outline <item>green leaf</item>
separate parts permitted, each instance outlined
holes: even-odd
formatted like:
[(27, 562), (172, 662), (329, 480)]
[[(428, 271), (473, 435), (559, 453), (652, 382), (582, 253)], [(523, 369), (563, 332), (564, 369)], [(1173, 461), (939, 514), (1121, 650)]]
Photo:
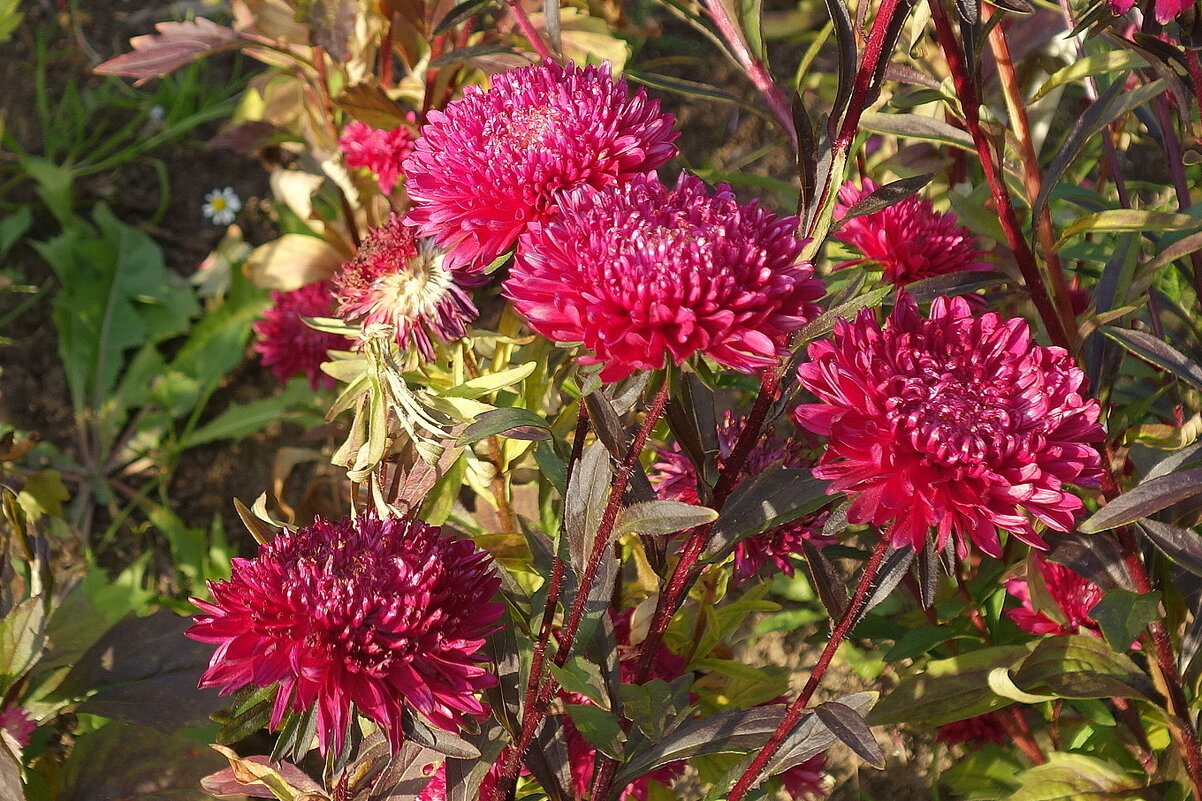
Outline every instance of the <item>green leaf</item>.
[(4, 255), (28, 230), (32, 224), (33, 216), (29, 206), (21, 206), (17, 211), (7, 216), (4, 220), (0, 221), (0, 256)]
[(616, 717), (611, 712), (596, 706), (588, 705), (566, 704), (566, 709), (572, 721), (585, 740), (606, 755), (619, 760), (623, 758), (623, 748), (626, 738)]
[(1109, 502), (1077, 527), (1081, 532), (1089, 534), (1111, 529), (1134, 522), (1202, 492), (1202, 468), (1195, 468), (1147, 480)]
[(520, 366), (484, 375), (468, 380), (457, 386), (438, 392), (438, 396), (474, 399), (520, 382), (533, 373), (537, 366), (537, 362), (531, 361)]
[(13, 607), (0, 621), (0, 692), (6, 691), (33, 663), (40, 654), (45, 642), (45, 604), (42, 598), (30, 597)]
[(603, 676), (598, 666), (579, 656), (575, 656), (569, 659), (562, 667), (551, 663), (551, 671), (566, 692), (583, 695), (600, 707), (610, 710), (610, 703)]
[(1009, 754), (1002, 751), (996, 746), (987, 746), (979, 750), (974, 750), (956, 759), (955, 764), (939, 776), (939, 781), (947, 785), (964, 801), (995, 801), (1008, 798), (1020, 784), (1015, 775), (1023, 768), (1021, 764)]
[(912, 723), (934, 727), (966, 719), (1007, 706), (1012, 702), (995, 694), (988, 686), (988, 675), (997, 667), (1009, 667), (1029, 653), (1023, 646), (995, 646), (928, 663), (925, 670), (904, 679), (876, 705), (868, 719), (870, 725)]
[(1202, 220), (1191, 215), (1130, 209), (1112, 209), (1084, 216), (1064, 229), (1056, 246), (1058, 250), (1070, 239), (1079, 234), (1117, 232), (1195, 232), (1202, 224)]
[(647, 535), (667, 535), (712, 522), (718, 518), (718, 512), (707, 507), (675, 501), (658, 500), (638, 503), (623, 508), (618, 517), (614, 536), (619, 537), (627, 533), (636, 532)]
[(80, 736), (62, 769), (61, 790), (56, 797), (62, 801), (92, 801), (101, 797), (129, 801), (211, 801), (211, 796), (200, 787), (201, 778), (225, 768), (226, 763), (199, 738), (115, 722), (111, 722), (96, 730)]
[(1073, 83), (1083, 78), (1114, 72), (1124, 72), (1148, 66), (1146, 60), (1136, 52), (1117, 49), (1091, 55), (1076, 61), (1052, 74), (1034, 95), (1031, 102), (1037, 101), (1054, 89), (1065, 84)]
[(1093, 636), (1073, 634), (1048, 637), (1040, 641), (1032, 652), (1011, 672), (1014, 683), (1025, 692), (1056, 695), (1065, 698), (1138, 698), (1155, 701), (1157, 695), (1149, 679), (1130, 658), (1111, 649), (1105, 641)]
[(1104, 335), (1117, 342), (1133, 354), (1155, 366), (1166, 370), (1178, 378), (1188, 381), (1197, 387), (1202, 388), (1202, 367), (1168, 343), (1148, 333), (1104, 325), (1099, 329)]
[(549, 423), (535, 412), (518, 407), (504, 407), (482, 413), (463, 431), (456, 444), (460, 446), (465, 446), (494, 435), (504, 435), (512, 439), (533, 440), (546, 440), (552, 437)]
[(1140, 787), (1143, 783), (1124, 772), (1116, 765), (1083, 754), (1054, 752), (1047, 755), (1047, 763), (1029, 768), (1018, 774), (1019, 787), (1007, 801), (1102, 801), (1130, 796), (1129, 792)]
[(1160, 592), (1152, 592), (1142, 594), (1119, 588), (1108, 590), (1102, 599), (1089, 612), (1089, 616), (1097, 622), (1105, 638), (1114, 650), (1121, 652), (1129, 650), (1148, 624), (1159, 617)]
[(246, 404), (234, 404), (203, 426), (196, 429), (182, 441), (181, 448), (189, 448), (222, 439), (239, 439), (255, 433), (274, 422), (286, 419), (298, 409), (311, 406), (314, 394), (304, 379), (293, 379), (278, 395)]
[(624, 76), (634, 82), (655, 89), (681, 95), (687, 97), (728, 102), (738, 104), (737, 98), (725, 91), (709, 84), (655, 74), (636, 71), (626, 71)]

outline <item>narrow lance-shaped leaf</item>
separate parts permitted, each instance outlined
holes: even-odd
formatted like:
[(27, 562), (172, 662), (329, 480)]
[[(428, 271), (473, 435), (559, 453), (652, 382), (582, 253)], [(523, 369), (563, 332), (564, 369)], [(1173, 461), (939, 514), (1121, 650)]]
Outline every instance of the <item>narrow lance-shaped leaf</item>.
[(853, 205), (844, 216), (844, 220), (874, 214), (911, 196), (922, 190), (933, 178), (934, 174), (924, 174), (917, 176), (897, 180), (879, 187)]
[(1196, 531), (1152, 520), (1142, 520), (1137, 525), (1159, 550), (1183, 568), (1198, 576), (1202, 576), (1202, 537)]
[(1148, 333), (1109, 326), (1104, 326), (1099, 330), (1135, 355), (1155, 366), (1168, 371), (1175, 376), (1202, 388), (1202, 366), (1191, 360), (1170, 344)]
[(884, 755), (862, 716), (848, 706), (833, 701), (821, 704), (814, 708), (814, 713), (827, 729), (863, 759), (873, 766), (880, 768), (885, 764)]
[(1202, 493), (1202, 467), (1171, 474), (1144, 482), (1109, 502), (1079, 526), (1079, 530), (1088, 534), (1119, 527), (1139, 520), (1181, 501)]

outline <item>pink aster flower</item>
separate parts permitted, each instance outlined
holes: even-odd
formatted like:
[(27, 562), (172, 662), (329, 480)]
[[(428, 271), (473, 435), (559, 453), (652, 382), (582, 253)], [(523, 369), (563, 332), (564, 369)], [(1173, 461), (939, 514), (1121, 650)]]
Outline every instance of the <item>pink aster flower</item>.
[(678, 364), (698, 353), (745, 373), (777, 364), (789, 335), (818, 313), (813, 302), (824, 293), (809, 264), (799, 260), (802, 243), (794, 237), (795, 218), (779, 218), (754, 204), (740, 205), (726, 185), (711, 195), (700, 178), (683, 174), (674, 189), (667, 188), (653, 176), (637, 176), (624, 186), (597, 190), (585, 187), (562, 196), (559, 208), (547, 222), (533, 224), (520, 240), (517, 256), (504, 292), (533, 329), (558, 342), (581, 342), (595, 354), (578, 358), (581, 364), (604, 364), (600, 379), (611, 383), (636, 371), (661, 369), (668, 358)]
[[(1013, 577), (1005, 582), (1006, 590), (1021, 602), (1021, 606), (1008, 610), (1007, 614), (1022, 630), (1036, 635), (1051, 634), (1075, 634), (1083, 631), (1101, 637), (1099, 626), (1088, 614), (1102, 598), (1104, 593), (1099, 587), (1065, 566), (1050, 561), (1041, 554), (1034, 554), (1034, 559), (1048, 594), (1056, 606), (1057, 610), (1039, 610), (1033, 605), (1029, 585), (1029, 577)], [(1059, 618), (1054, 620), (1048, 613)]]
[(191, 599), (202, 611), (187, 636), (219, 646), (199, 684), (229, 693), (248, 685), (266, 687), (279, 683), (270, 724), (277, 728), (287, 710), (299, 712), (316, 706), (320, 750), (339, 749), (352, 718), (352, 706), (379, 725), (395, 749), (402, 743), (402, 707), (414, 709), (435, 726), (456, 731), (465, 716), (481, 716), (485, 710), (474, 693), (495, 683), (478, 652), (504, 608), (491, 600), (501, 584), (488, 555), (469, 541), (442, 534), (440, 529), (413, 519), (364, 517), (333, 522), (318, 519), (313, 525), (277, 535), (253, 560), (235, 559), (230, 581), (208, 582), (213, 602)]
[[(828, 515), (819, 511), (770, 529), (737, 543), (734, 554), (734, 578), (738, 583), (749, 580), (771, 565), (787, 575), (793, 575), (794, 569), (791, 557), (802, 554), (802, 543), (807, 540), (819, 547), (836, 543), (838, 538), (822, 535), (822, 526)], [(700, 504), (695, 466), (676, 443), (657, 452), (658, 461), (652, 465), (651, 480), (655, 482), (659, 498), (693, 504)], [(801, 468), (811, 465), (796, 440), (779, 438), (770, 430), (752, 447), (735, 486), (750, 476), (758, 475), (779, 461), (789, 468)], [(720, 465), (728, 459), (736, 444), (744, 422), (728, 411), (724, 414), (717, 431)]]
[(924, 320), (914, 299), (903, 292), (883, 329), (872, 309), (865, 309), (851, 322), (839, 320), (832, 340), (809, 345), (810, 362), (798, 368), (801, 385), (818, 397), (819, 403), (800, 405), (793, 414), (800, 425), (830, 441), (813, 475), (832, 481), (829, 491), (855, 496), (847, 514), (850, 522), (884, 526), (894, 546), (921, 548), (930, 530), (935, 528), (939, 548), (954, 534), (960, 555), (966, 555), (968, 539), (990, 556), (1000, 556), (999, 528), (1038, 548), (1047, 548), (1032, 526), (1032, 518), (1056, 530), (1069, 531), (1083, 503), (1064, 484), (1090, 485), (1100, 477), (1100, 455), (1089, 443), (1103, 438), (1097, 401), (1083, 396), (1085, 376), (1063, 349), (1034, 344), (1026, 321), (988, 313), (976, 318), (964, 298), (937, 298)]
[(445, 111), (431, 111), (405, 167), (409, 197), (416, 203), (406, 220), (446, 249), (449, 266), (483, 268), (512, 246), (529, 223), (546, 218), (559, 191), (585, 186), (600, 187), (623, 183), (634, 175), (654, 170), (676, 155), (673, 116), (660, 112), (658, 101), (648, 99), (643, 88), (631, 94), (624, 80), (613, 80), (607, 66), (562, 66), (550, 61), (496, 75), (488, 92), (468, 86), (463, 97), (447, 105)]
[[(366, 168), (376, 176), (381, 194), (390, 195), (402, 170), (402, 163), (413, 150), (414, 135), (408, 126), (401, 125), (392, 130), (377, 129), (359, 121), (353, 121), (345, 127), (339, 143), (344, 155), (346, 165), (351, 168)], [(415, 122), (415, 117), (410, 113), (410, 122)]]
[(7, 706), (0, 710), (0, 728), (7, 732), (22, 748), (29, 745), (33, 732), (38, 727), (27, 711), (22, 707), (14, 703)]
[(263, 365), (269, 367), (281, 384), (297, 373), (305, 373), (312, 389), (333, 388), (335, 380), (321, 372), (321, 364), (328, 360), (328, 350), (349, 350), (354, 344), (344, 337), (319, 331), (306, 324), (301, 318), (331, 316), (333, 309), (332, 284), (327, 280), (306, 285), (293, 291), (271, 291), (273, 306), (265, 313), (264, 318), (252, 326), (257, 336), (255, 348)]
[(965, 744), (979, 747), (988, 743), (1004, 744), (1009, 740), (1009, 736), (998, 712), (991, 712), (944, 725), (939, 727), (936, 741), (951, 746)]
[[(845, 220), (833, 236), (860, 251), (865, 258), (840, 264), (839, 269), (870, 261), (883, 267), (885, 281), (900, 286), (922, 279), (956, 272), (989, 269), (989, 265), (981, 261), (983, 252), (978, 249), (976, 236), (958, 223), (955, 215), (936, 212), (930, 200), (913, 195), (876, 213)], [(850, 208), (877, 189), (879, 185), (865, 178), (861, 190), (849, 181), (839, 191), (835, 214), (837, 219), (843, 219)]]
[(469, 324), (479, 314), (470, 296), (470, 289), (483, 283), (482, 277), (447, 267), (442, 255), (427, 241), (418, 242), (412, 230), (394, 213), (387, 224), (372, 230), (363, 242), (356, 256), (342, 266), (333, 278), (338, 316), (349, 322), (385, 323), (394, 327), (398, 343), (403, 347), (414, 346), (425, 360), (433, 360), (435, 355), (430, 333), (445, 343), (463, 337)]

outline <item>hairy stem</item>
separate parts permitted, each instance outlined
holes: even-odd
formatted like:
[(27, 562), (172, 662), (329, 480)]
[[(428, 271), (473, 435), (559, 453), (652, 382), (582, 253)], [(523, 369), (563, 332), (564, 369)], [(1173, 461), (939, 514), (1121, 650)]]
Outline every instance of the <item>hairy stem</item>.
[(528, 40), (532, 47), (542, 60), (557, 60), (542, 37), (536, 30), (521, 5), (521, 0), (507, 0), (507, 4), (513, 15), (519, 29), (524, 37)]

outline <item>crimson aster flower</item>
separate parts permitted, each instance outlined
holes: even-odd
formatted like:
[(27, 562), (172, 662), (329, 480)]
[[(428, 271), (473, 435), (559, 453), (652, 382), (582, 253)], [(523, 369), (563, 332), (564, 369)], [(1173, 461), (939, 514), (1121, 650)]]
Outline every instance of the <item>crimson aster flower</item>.
[[(1008, 610), (1006, 614), (1024, 631), (1037, 635), (1050, 634), (1076, 634), (1083, 630), (1100, 637), (1100, 629), (1089, 613), (1105, 594), (1099, 587), (1067, 567), (1051, 561), (1041, 554), (1034, 554), (1034, 559), (1048, 594), (1056, 606), (1057, 610), (1037, 610), (1033, 604), (1029, 584), (1030, 577), (1014, 577), (1005, 581), (1006, 590), (1021, 602), (1021, 606)], [(1054, 621), (1049, 612), (1059, 618)]]
[[(1156, 20), (1161, 24), (1166, 24), (1193, 6), (1197, 0), (1155, 0), (1153, 7), (1153, 12)], [(1110, 0), (1110, 4), (1113, 14), (1123, 14), (1130, 10), (1135, 4), (1135, 0)]]
[[(353, 121), (346, 126), (339, 140), (339, 145), (343, 152), (346, 165), (351, 168), (366, 168), (376, 176), (380, 191), (385, 195), (390, 195), (402, 171), (402, 163), (413, 150), (414, 135), (408, 126), (401, 125), (391, 130), (378, 129), (359, 121)], [(410, 123), (415, 121), (414, 116), (410, 113)]]
[[(980, 261), (984, 254), (977, 248), (977, 237), (958, 223), (955, 215), (936, 212), (930, 200), (912, 195), (877, 212), (844, 221), (832, 236), (861, 252), (864, 258), (839, 264), (838, 269), (869, 262), (882, 266), (885, 281), (900, 286), (922, 279), (957, 272), (989, 269), (989, 264)], [(836, 219), (843, 219), (851, 207), (877, 189), (878, 185), (869, 179), (864, 179), (862, 190), (849, 181), (839, 190), (835, 213)]]
[(33, 732), (38, 727), (27, 711), (22, 707), (14, 703), (0, 709), (0, 728), (7, 732), (22, 748), (29, 745)]
[(1092, 485), (1100, 476), (1100, 455), (1089, 443), (1103, 438), (1097, 401), (1083, 396), (1085, 376), (1063, 349), (1034, 344), (1026, 321), (988, 313), (976, 318), (964, 298), (937, 298), (925, 320), (913, 298), (903, 292), (883, 329), (872, 309), (863, 309), (854, 321), (839, 320), (832, 341), (813, 342), (808, 349), (810, 361), (799, 368), (800, 383), (820, 401), (795, 409), (797, 423), (830, 441), (813, 475), (833, 482), (828, 490), (855, 496), (847, 514), (850, 522), (885, 525), (893, 546), (922, 548), (929, 531), (935, 529), (939, 548), (954, 534), (960, 555), (966, 555), (968, 539), (988, 555), (1000, 556), (999, 528), (1038, 548), (1047, 548), (1033, 527), (1031, 517), (1056, 530), (1069, 531), (1083, 503), (1064, 484)]
[(580, 342), (595, 354), (578, 358), (581, 364), (604, 364), (600, 379), (609, 382), (623, 379), (635, 371), (660, 369), (668, 358), (679, 364), (695, 354), (704, 354), (720, 364), (747, 372), (777, 364), (790, 334), (816, 315), (823, 289), (808, 263), (799, 261), (802, 244), (793, 234), (796, 219), (778, 217), (754, 204), (740, 205), (726, 185), (710, 195), (701, 179), (683, 174), (674, 188), (667, 188), (653, 176), (637, 176), (624, 186), (597, 190), (585, 187), (561, 196), (560, 206), (548, 221), (534, 224), (522, 237), (504, 293), (533, 329), (557, 342)]
[(599, 187), (623, 183), (634, 175), (654, 170), (676, 155), (673, 116), (660, 112), (658, 101), (648, 99), (643, 88), (631, 94), (624, 80), (613, 80), (606, 65), (581, 67), (549, 61), (495, 75), (488, 91), (468, 86), (463, 97), (448, 104), (444, 111), (431, 111), (409, 158), (404, 163), (407, 191), (415, 204), (406, 220), (446, 249), (449, 266), (483, 268), (510, 248), (530, 222), (546, 218), (558, 192), (585, 185)]
[(819, 754), (799, 764), (794, 766), (783, 772), (776, 777), (780, 780), (782, 787), (789, 796), (796, 801), (811, 801), (815, 799), (826, 797), (825, 776), (826, 758), (825, 754)]
[(261, 548), (257, 559), (234, 559), (231, 580), (208, 583), (213, 601), (191, 600), (201, 611), (187, 636), (218, 645), (199, 686), (221, 688), (224, 695), (248, 685), (263, 687), (279, 684), (269, 725), (277, 728), (286, 712), (316, 708), (320, 751), (339, 750), (352, 717), (352, 706), (379, 725), (395, 750), (402, 743), (402, 711), (405, 706), (420, 713), (434, 726), (456, 731), (465, 716), (483, 716), (484, 708), (474, 693), (495, 683), (478, 652), (504, 609), (491, 600), (501, 584), (488, 555), (469, 541), (442, 534), (441, 529), (413, 519), (364, 517), (331, 522), (318, 519), (313, 525), (281, 534)]
[[(826, 512), (815, 512), (750, 537), (735, 544), (733, 577), (737, 583), (747, 581), (771, 566), (787, 575), (793, 575), (794, 569), (791, 557), (802, 554), (802, 543), (807, 540), (818, 547), (836, 543), (839, 539), (822, 534), (822, 526), (828, 516)], [(700, 505), (695, 467), (677, 443), (657, 451), (658, 460), (652, 465), (651, 478), (661, 499)], [(735, 487), (744, 480), (762, 473), (778, 461), (788, 468), (805, 468), (811, 464), (794, 438), (782, 439), (769, 429), (752, 448), (736, 481)], [(745, 422), (728, 411), (723, 416), (717, 428), (720, 465), (730, 458)]]
[(332, 285), (329, 280), (304, 285), (294, 291), (271, 291), (272, 307), (266, 311), (263, 318), (252, 326), (257, 336), (254, 348), (260, 355), (261, 364), (270, 368), (281, 384), (296, 374), (305, 373), (312, 389), (334, 387), (334, 380), (320, 369), (330, 350), (349, 350), (354, 344), (345, 337), (316, 330), (305, 323), (302, 318), (330, 316), (333, 311)]
[(418, 242), (412, 229), (394, 213), (387, 224), (372, 230), (363, 242), (354, 258), (344, 264), (333, 278), (338, 316), (347, 321), (364, 324), (383, 323), (395, 327), (398, 345), (415, 347), (425, 360), (433, 360), (435, 355), (430, 334), (445, 342), (464, 337), (469, 323), (479, 314), (469, 291), (487, 279), (456, 269), (448, 269), (441, 253), (428, 241)]

